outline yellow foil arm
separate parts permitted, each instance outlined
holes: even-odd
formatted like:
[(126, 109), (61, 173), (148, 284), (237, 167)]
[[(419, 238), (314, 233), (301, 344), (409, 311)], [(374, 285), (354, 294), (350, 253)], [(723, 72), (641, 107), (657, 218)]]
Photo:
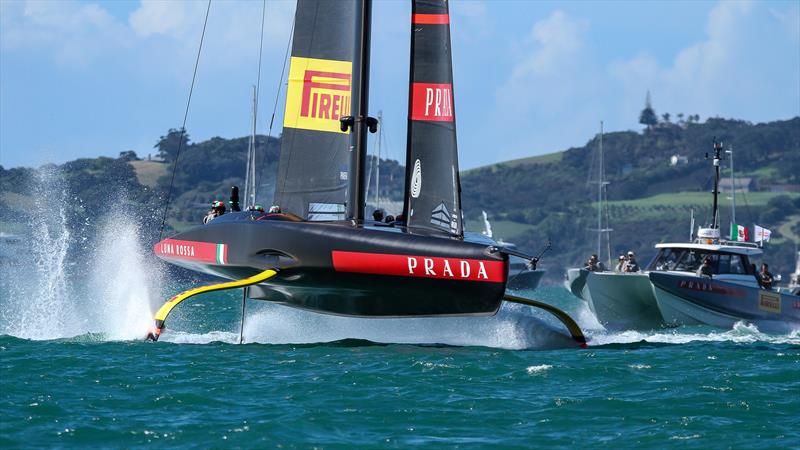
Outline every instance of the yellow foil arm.
[(164, 327), (164, 323), (167, 317), (174, 308), (180, 303), (187, 299), (199, 294), (248, 286), (262, 282), (276, 275), (277, 271), (272, 269), (268, 269), (250, 277), (243, 279), (203, 286), (190, 289), (172, 297), (158, 310), (154, 317), (155, 325), (153, 329), (148, 333), (147, 338), (154, 341), (158, 339)]

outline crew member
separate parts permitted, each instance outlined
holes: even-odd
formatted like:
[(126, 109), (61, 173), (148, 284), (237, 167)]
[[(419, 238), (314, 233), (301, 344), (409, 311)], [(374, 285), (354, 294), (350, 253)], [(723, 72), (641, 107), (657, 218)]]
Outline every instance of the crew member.
[(774, 282), (773, 274), (769, 272), (767, 263), (762, 263), (760, 271), (758, 275), (759, 284), (763, 288), (767, 290), (771, 290)]
[(701, 277), (704, 276), (711, 278), (713, 274), (713, 269), (711, 265), (711, 260), (707, 256), (703, 261), (702, 265), (696, 270), (696, 275)]
[(384, 210), (379, 208), (373, 211), (373, 219), (377, 222), (382, 222), (384, 218)]
[(281, 213), (281, 209), (280, 206), (276, 205), (272, 205), (269, 209), (269, 214), (279, 214)]
[(585, 269), (589, 271), (596, 272), (602, 272), (606, 270), (605, 265), (601, 262), (596, 254), (592, 254), (586, 264)]
[(640, 270), (637, 262), (635, 256), (634, 252), (630, 251), (627, 254), (627, 260), (624, 267), (624, 271), (629, 273), (638, 272)]
[(211, 208), (207, 214), (203, 219), (203, 223), (206, 224), (215, 218), (225, 214), (226, 208), (224, 202), (220, 201), (213, 201), (211, 204)]
[(626, 260), (625, 255), (620, 254), (618, 258), (618, 263), (615, 268), (616, 273), (617, 272), (624, 272), (625, 270), (625, 266)]

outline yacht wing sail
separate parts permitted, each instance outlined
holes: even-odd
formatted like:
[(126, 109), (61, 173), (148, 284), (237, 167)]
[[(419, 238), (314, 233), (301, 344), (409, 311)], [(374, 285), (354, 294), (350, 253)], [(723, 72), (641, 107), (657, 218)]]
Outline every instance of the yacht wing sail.
[(463, 237), (463, 231), (455, 121), (448, 2), (444, 0), (413, 0), (412, 8), (411, 58), (406, 173), (406, 189), (404, 212), (408, 227), (434, 230), (458, 237)]
[(309, 220), (331, 220), (344, 219), (350, 164), (350, 131), (341, 131), (339, 118), (350, 115), (351, 90), (353, 67), (356, 4), (354, 0), (331, 1), (319, 0), (299, 0), (297, 4), (280, 154), (274, 203), (282, 208), (283, 212), (293, 213)]

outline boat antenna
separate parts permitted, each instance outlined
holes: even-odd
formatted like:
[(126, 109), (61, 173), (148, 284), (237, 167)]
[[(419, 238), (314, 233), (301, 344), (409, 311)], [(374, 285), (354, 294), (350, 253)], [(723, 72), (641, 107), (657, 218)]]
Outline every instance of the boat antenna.
[[(722, 159), (723, 143), (716, 140), (716, 136), (713, 139), (713, 147), (714, 153), (713, 157), (714, 175), (714, 185), (712, 193), (713, 197), (712, 219), (711, 228), (714, 229), (719, 229), (718, 204), (719, 185), (720, 173), (720, 162)], [(705, 158), (708, 159), (708, 153), (706, 153)]]
[(195, 63), (188, 97), (185, 110), (183, 121), (180, 131), (180, 135), (178, 147), (173, 165), (172, 172), (165, 202), (159, 233), (159, 242), (163, 236), (163, 232), (166, 218), (168, 212), (171, 199), (171, 195), (180, 154), (182, 149), (186, 129), (186, 125), (192, 96), (193, 90), (195, 84), (198, 67), (210, 10), (211, 0), (208, 0), (206, 13)]
[(736, 206), (736, 188), (734, 174), (733, 145), (730, 145), (730, 149), (724, 152), (730, 155), (730, 179), (731, 183), (732, 203), (731, 221), (733, 224), (737, 223), (736, 220), (735, 210)]

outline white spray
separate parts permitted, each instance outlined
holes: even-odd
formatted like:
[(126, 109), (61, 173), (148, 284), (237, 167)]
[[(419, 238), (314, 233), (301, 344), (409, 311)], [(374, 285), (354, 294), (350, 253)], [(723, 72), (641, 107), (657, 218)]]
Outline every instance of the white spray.
[[(40, 169), (29, 214), (28, 233), (10, 253), (14, 254), (13, 261), (3, 268), (4, 276), (10, 279), (8, 291), (0, 295), (0, 333), (28, 339), (51, 339), (66, 338), (92, 333), (99, 333), (101, 338), (130, 339), (143, 337), (152, 317), (150, 303), (153, 296), (153, 286), (159, 286), (160, 276), (156, 263), (149, 261), (140, 244), (140, 234), (135, 222), (121, 211), (111, 211), (101, 218), (103, 225), (95, 236), (78, 240), (68, 226), (68, 213), (76, 211), (79, 200), (67, 198), (65, 186), (55, 168)], [(88, 265), (82, 261), (72, 261), (68, 258), (89, 259)], [(88, 268), (88, 274), (73, 270), (81, 267)], [(90, 221), (87, 215), (84, 224)]]

